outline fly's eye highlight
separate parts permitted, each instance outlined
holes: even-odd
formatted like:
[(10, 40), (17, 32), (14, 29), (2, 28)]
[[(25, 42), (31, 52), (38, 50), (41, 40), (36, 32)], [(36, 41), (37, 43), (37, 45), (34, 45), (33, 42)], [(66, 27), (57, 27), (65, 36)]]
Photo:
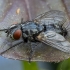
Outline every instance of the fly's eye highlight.
[(13, 38), (16, 40), (17, 40), (21, 37), (22, 33), (20, 29), (16, 30), (13, 34)]

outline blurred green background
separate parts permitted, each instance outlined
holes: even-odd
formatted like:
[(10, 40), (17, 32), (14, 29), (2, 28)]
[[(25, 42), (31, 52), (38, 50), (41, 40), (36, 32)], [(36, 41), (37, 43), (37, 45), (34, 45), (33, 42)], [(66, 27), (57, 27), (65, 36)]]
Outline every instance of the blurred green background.
[(30, 63), (26, 61), (20, 61), (16, 60), (8, 59), (5, 58), (0, 56), (0, 70), (70, 70), (70, 58), (61, 62), (57, 63), (45, 62), (32, 62)]

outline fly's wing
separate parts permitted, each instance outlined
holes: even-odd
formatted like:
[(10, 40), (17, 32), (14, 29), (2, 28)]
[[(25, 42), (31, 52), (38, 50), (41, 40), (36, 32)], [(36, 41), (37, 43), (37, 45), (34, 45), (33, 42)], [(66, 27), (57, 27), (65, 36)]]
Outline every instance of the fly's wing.
[[(40, 15), (36, 18), (35, 17), (35, 21), (42, 25), (45, 24), (46, 25), (51, 24), (58, 25), (62, 25), (67, 21), (66, 16), (62, 11), (55, 10), (51, 10), (51, 11), (46, 12)], [(46, 32), (43, 34), (44, 39), (43, 37), (42, 40), (40, 40), (47, 44), (51, 46), (56, 48), (65, 52), (69, 52), (68, 53), (70, 52), (70, 47), (69, 49), (70, 43), (67, 41), (66, 41), (64, 37), (59, 34), (56, 33), (52, 31), (50, 32), (49, 30), (49, 33)], [(51, 36), (52, 36), (54, 37), (49, 38)], [(41, 35), (40, 33), (39, 37)], [(49, 36), (48, 38), (47, 35), (48, 35)], [(47, 34), (51, 34), (49, 35)], [(55, 36), (53, 36), (54, 34)]]
[(64, 52), (69, 53), (70, 53), (70, 42), (69, 42), (61, 35), (53, 31), (48, 31), (43, 33), (39, 36), (43, 36), (42, 37), (38, 37), (39, 40), (44, 43), (50, 46), (58, 49)]
[[(45, 44), (37, 46), (39, 47), (39, 50), (37, 52), (39, 51), (39, 53), (41, 49), (41, 58), (42, 56), (44, 60), (47, 59), (45, 60), (52, 61), (59, 61), (64, 59), (69, 58), (70, 54), (69, 55), (70, 51), (70, 44), (67, 40), (67, 38), (65, 38), (59, 34), (56, 33), (52, 31), (51, 30), (50, 35), (47, 34), (50, 34), (46, 32), (45, 33), (41, 33), (38, 37), (38, 41), (39, 40)], [(63, 24), (67, 24), (68, 26), (68, 21), (67, 17), (64, 12), (56, 10), (53, 10), (46, 12), (40, 15), (36, 18), (35, 19), (34, 21), (37, 23), (42, 24), (40, 25), (46, 24), (44, 25), (52, 24), (57, 25), (61, 25), (66, 26)], [(46, 36), (48, 35), (48, 37)], [(54, 35), (56, 36), (53, 36)]]
[(64, 24), (66, 20), (66, 16), (64, 12), (56, 10), (53, 10), (46, 12), (42, 14), (37, 17), (36, 17), (34, 21), (37, 22), (42, 25), (44, 24), (48, 25), (49, 24), (58, 24), (63, 25)]

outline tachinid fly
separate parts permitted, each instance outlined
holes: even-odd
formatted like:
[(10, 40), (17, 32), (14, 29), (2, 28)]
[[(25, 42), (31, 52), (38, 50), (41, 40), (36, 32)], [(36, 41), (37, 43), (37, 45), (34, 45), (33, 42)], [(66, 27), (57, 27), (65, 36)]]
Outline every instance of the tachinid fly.
[[(9, 42), (7, 46), (3, 47), (6, 49), (2, 49), (2, 51), (0, 51), (0, 54), (2, 54), (9, 50), (10, 49), (22, 43), (27, 44), (29, 44), (29, 47), (25, 47), (26, 51), (25, 53), (27, 52), (28, 57), (29, 61), (32, 59), (35, 54), (35, 52), (37, 49), (37, 48), (39, 49), (38, 45), (34, 45), (34, 46), (33, 48), (32, 43), (42, 43), (52, 47), (57, 48), (57, 49), (67, 53), (70, 53), (70, 43), (64, 38), (67, 36), (68, 32), (66, 28), (66, 27), (63, 26), (66, 21), (65, 14), (63, 12), (56, 10), (53, 10), (46, 12), (40, 15), (32, 21), (28, 21), (24, 22), (22, 18), (21, 21), (22, 22), (18, 24), (14, 24), (9, 27), (6, 29), (1, 29), (0, 31), (4, 31), (6, 35), (7, 41), (8, 42)], [(9, 46), (10, 47), (6, 48), (5, 47)], [(43, 46), (42, 48), (44, 48)], [(27, 51), (28, 49), (28, 53)]]

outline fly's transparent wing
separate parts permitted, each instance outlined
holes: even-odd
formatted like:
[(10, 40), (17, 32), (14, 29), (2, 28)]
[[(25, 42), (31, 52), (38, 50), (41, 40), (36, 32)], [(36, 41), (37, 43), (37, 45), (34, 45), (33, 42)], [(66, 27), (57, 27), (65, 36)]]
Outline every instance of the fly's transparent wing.
[(46, 44), (50, 46), (58, 49), (64, 52), (69, 53), (70, 53), (70, 43), (61, 35), (53, 31), (48, 31), (44, 33), (41, 33), (43, 34), (39, 36), (43, 36), (39, 38), (39, 40)]
[[(51, 11), (46, 12), (40, 15), (37, 18), (35, 18), (35, 21), (38, 22), (39, 24), (43, 25), (43, 24), (48, 25), (48, 24), (54, 24), (54, 25), (63, 25), (67, 21), (65, 13), (61, 11), (58, 11), (58, 10), (51, 10)], [(49, 37), (52, 36), (51, 38), (48, 38), (47, 35), (48, 34), (47, 32), (43, 33), (43, 37), (41, 37), (41, 41), (44, 42), (44, 43), (60, 50), (69, 53), (70, 52), (70, 49), (69, 49), (70, 48), (70, 43), (68, 41), (65, 40), (65, 38), (59, 34), (58, 34), (52, 31), (51, 32), (50, 35), (48, 35)], [(42, 36), (41, 34), (39, 36)], [(56, 36), (53, 36), (55, 34)], [(55, 39), (55, 38), (57, 38)], [(53, 38), (54, 37), (54, 38)], [(53, 40), (54, 39), (54, 40)], [(60, 39), (60, 40), (59, 40)]]
[[(37, 18), (35, 18), (36, 21), (39, 22), (39, 24), (43, 25), (43, 24), (48, 25), (48, 24), (54, 24), (54, 25), (58, 25), (58, 24), (63, 26), (64, 25), (66, 27), (64, 24), (65, 24), (66, 21), (67, 21), (65, 13), (61, 11), (58, 11), (58, 10), (51, 10), (51, 11), (46, 12), (38, 16)], [(54, 36), (54, 38), (55, 40), (53, 40), (53, 37), (51, 37), (51, 39), (50, 39), (46, 36), (48, 33), (47, 32), (43, 34), (44, 38), (41, 41), (42, 41), (47, 44), (51, 46), (54, 47), (62, 51), (70, 53), (70, 43), (68, 41), (65, 40), (64, 37), (61, 36), (61, 35), (56, 33), (56, 36)], [(53, 36), (55, 34), (55, 32), (52, 31), (52, 33), (50, 33), (50, 36)], [(65, 41), (60, 41), (64, 39)], [(69, 26), (66, 22), (67, 26)], [(57, 37), (57, 38), (55, 39), (55, 37)], [(61, 39), (61, 40), (58, 39)], [(68, 32), (69, 33), (69, 31)], [(58, 36), (58, 37), (57, 37)], [(44, 39), (45, 39), (45, 40)]]
[(51, 24), (58, 24), (63, 25), (64, 24), (66, 20), (65, 13), (61, 11), (56, 10), (53, 10), (46, 12), (40, 15), (36, 18), (35, 17), (35, 21), (41, 24), (41, 25), (46, 24), (46, 25)]

